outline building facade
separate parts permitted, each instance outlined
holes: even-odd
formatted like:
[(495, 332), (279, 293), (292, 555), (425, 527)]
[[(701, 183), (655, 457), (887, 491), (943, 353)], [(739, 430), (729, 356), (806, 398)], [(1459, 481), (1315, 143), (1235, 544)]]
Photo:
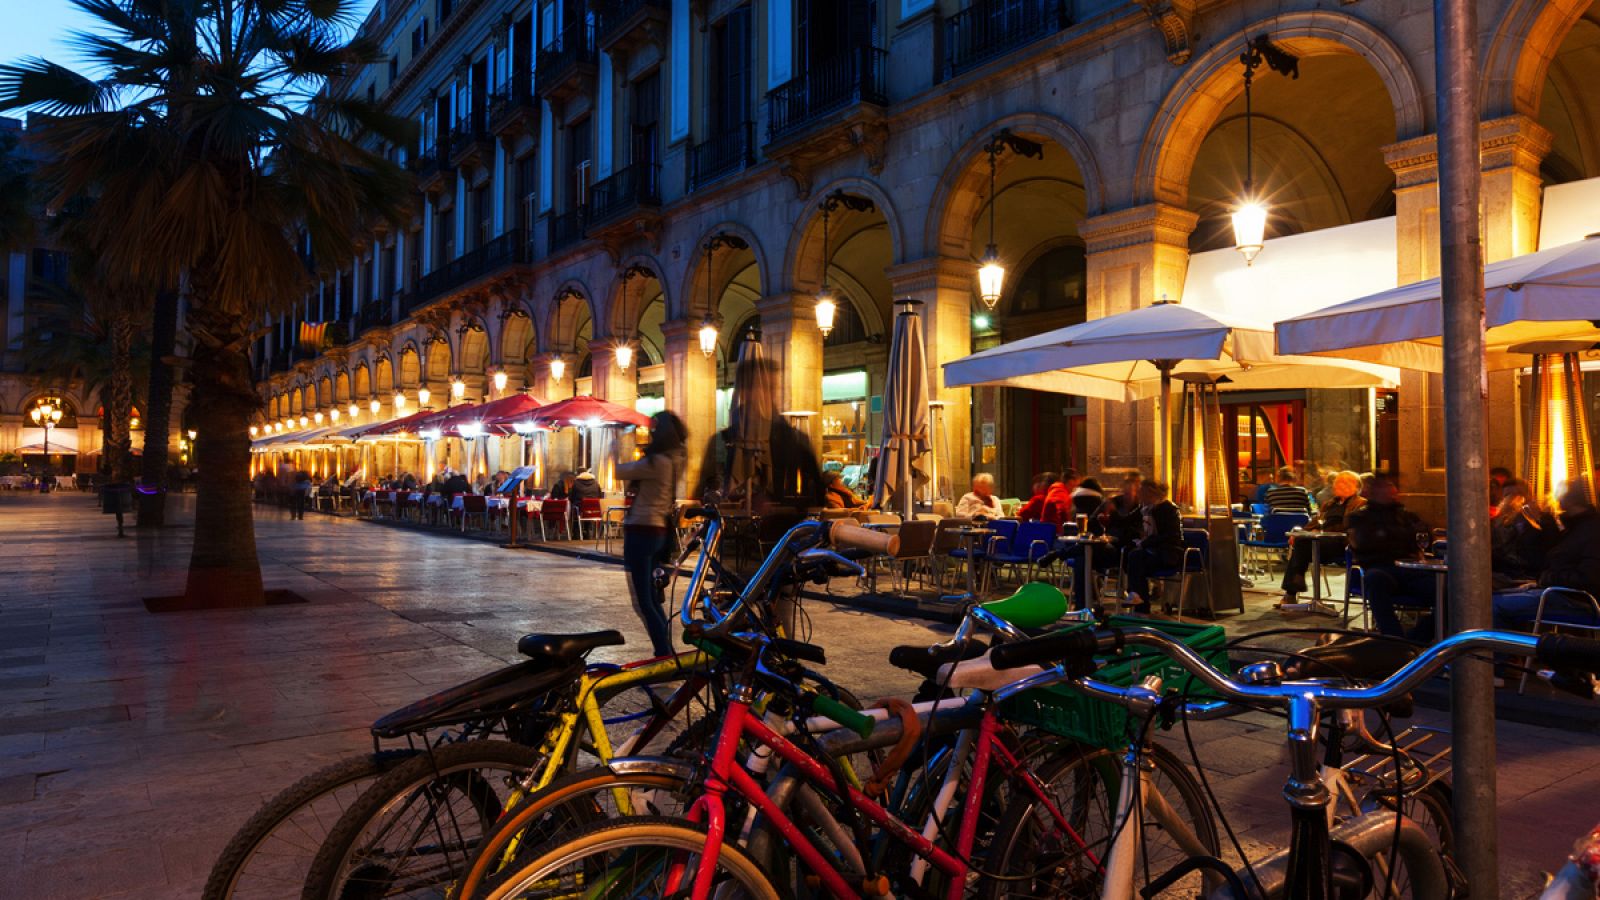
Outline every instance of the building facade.
[[(682, 414), (696, 443), (720, 424), (738, 343), (755, 336), (782, 369), (782, 408), (814, 414), (800, 419), (829, 459), (853, 465), (878, 443), (887, 340), (899, 301), (921, 301), (944, 471), (958, 488), (974, 467), (998, 472), (1004, 494), (1024, 493), (1031, 472), (1068, 466), (1091, 472), (1155, 465), (1154, 408), (1008, 389), (945, 388), (938, 366), (988, 345), (1160, 301), (1188, 302), (1191, 259), (1246, 269), (1233, 244), (1228, 215), (1248, 191), (1269, 201), (1268, 237), (1334, 245), (1351, 226), (1384, 236), (1382, 278), (1398, 284), (1437, 274), (1437, 183), (1432, 12), (1428, 3), (1038, 0), (380, 0), (363, 27), (391, 56), (329, 89), (370, 98), (419, 125), (415, 146), (382, 148), (417, 174), (419, 212), (405, 228), (374, 234), (355, 264), (321, 282), (295, 313), (276, 319), (256, 350), (268, 423), (353, 406), (362, 418), (393, 416), (395, 397), (425, 388), (442, 400), (460, 380), (469, 401), (493, 395), (496, 372), (547, 401), (581, 393)], [(1587, 0), (1488, 0), (1481, 21), (1484, 241), (1489, 261), (1536, 250), (1547, 189), (1600, 176), (1600, 93), (1582, 87), (1600, 75), (1600, 8)], [(1401, 471), (1415, 496), (1442, 495), (1444, 438), (1437, 376), (1406, 372), (1396, 391), (1316, 390), (1225, 397), (1239, 484), (1295, 460)], [(1492, 463), (1515, 466), (1519, 433), (1514, 372), (1492, 379)], [(1294, 63), (1256, 69), (1247, 111), (1241, 51), (1261, 36)], [(1008, 272), (996, 307), (980, 303), (975, 270), (991, 244)], [(825, 337), (814, 308), (825, 284), (839, 300), (836, 321)], [(1256, 312), (1269, 322), (1284, 311), (1265, 301)], [(717, 334), (703, 353), (700, 334), (709, 321)], [(578, 447), (557, 437), (557, 460)]]

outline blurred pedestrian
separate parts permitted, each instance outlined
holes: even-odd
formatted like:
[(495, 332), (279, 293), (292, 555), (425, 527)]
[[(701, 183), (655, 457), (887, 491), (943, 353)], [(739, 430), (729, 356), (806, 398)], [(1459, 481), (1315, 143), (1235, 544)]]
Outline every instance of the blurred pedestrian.
[(656, 577), (656, 569), (669, 561), (673, 534), (676, 526), (676, 485), (684, 468), (686, 429), (680, 418), (672, 412), (664, 410), (651, 416), (650, 439), (639, 460), (618, 463), (615, 476), (628, 483), (634, 500), (623, 518), (623, 558), (634, 606), (646, 629), (655, 655), (666, 656), (674, 652), (663, 587)]

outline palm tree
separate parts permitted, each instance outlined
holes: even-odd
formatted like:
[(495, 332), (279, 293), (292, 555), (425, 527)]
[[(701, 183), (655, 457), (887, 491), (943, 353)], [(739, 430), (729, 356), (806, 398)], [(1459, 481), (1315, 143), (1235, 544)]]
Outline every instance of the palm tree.
[(98, 30), (75, 36), (99, 76), (90, 78), (40, 58), (0, 67), (0, 109), (35, 108), (52, 117), (39, 130), (47, 154), (40, 172), (56, 202), (92, 195), (97, 210), (88, 234), (108, 267), (153, 290), (177, 284), (186, 302), (192, 349), (184, 362), (200, 469), (186, 601), (190, 606), (259, 605), (265, 600), (255, 542), (248, 471), (250, 419), (262, 404), (252, 382), (247, 349), (267, 315), (291, 308), (311, 283), (302, 248), (324, 266), (346, 262), (379, 219), (399, 223), (414, 193), (404, 172), (374, 150), (382, 143), (409, 144), (412, 127), (357, 98), (333, 97), (327, 83), (383, 58), (372, 39), (345, 36), (357, 21), (358, 0), (71, 0), (97, 20)]
[(34, 210), (30, 177), (32, 169), (31, 161), (22, 153), (17, 134), (9, 130), (0, 130), (0, 252), (24, 247), (32, 239), (34, 228)]

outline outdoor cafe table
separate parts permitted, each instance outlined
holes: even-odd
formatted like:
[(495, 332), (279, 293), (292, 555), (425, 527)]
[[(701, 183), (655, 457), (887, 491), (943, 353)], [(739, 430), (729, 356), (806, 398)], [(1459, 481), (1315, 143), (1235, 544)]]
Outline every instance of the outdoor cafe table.
[(1344, 540), (1346, 536), (1341, 532), (1335, 532), (1304, 530), (1296, 530), (1290, 533), (1296, 539), (1308, 539), (1312, 541), (1312, 555), (1309, 571), (1311, 578), (1312, 600), (1307, 604), (1285, 604), (1280, 608), (1295, 611), (1302, 611), (1325, 615), (1338, 616), (1342, 613), (1330, 605), (1323, 604), (1321, 596), (1320, 559), (1322, 538), (1337, 538)]
[(1395, 563), (1398, 568), (1416, 571), (1433, 572), (1435, 579), (1434, 622), (1435, 642), (1441, 641), (1444, 637), (1444, 613), (1446, 598), (1448, 565), (1440, 560), (1402, 560)]
[[(1110, 547), (1112, 542), (1109, 537), (1102, 535), (1080, 535), (1064, 535), (1057, 538), (1058, 545), (1064, 548), (1081, 547), (1083, 551), (1084, 563), (1083, 567), (1085, 588), (1091, 588), (1095, 571), (1092, 558), (1095, 545)], [(1097, 596), (1092, 598), (1084, 594), (1081, 608), (1088, 609), (1092, 606), (1091, 600), (1098, 600)], [(1079, 587), (1075, 581), (1073, 586), (1075, 595), (1079, 593)]]
[(973, 525), (963, 525), (950, 530), (961, 538), (965, 546), (967, 558), (966, 593), (941, 597), (942, 601), (963, 605), (977, 602), (979, 598), (976, 587), (976, 566), (978, 561), (977, 546), (981, 539), (994, 533), (994, 529)]

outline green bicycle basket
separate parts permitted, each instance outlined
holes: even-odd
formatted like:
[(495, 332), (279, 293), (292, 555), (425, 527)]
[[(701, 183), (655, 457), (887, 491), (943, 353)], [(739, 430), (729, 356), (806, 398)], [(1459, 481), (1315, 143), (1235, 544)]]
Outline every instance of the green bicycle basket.
[[(1063, 685), (1033, 689), (1006, 700), (998, 710), (1001, 717), (1013, 723), (1035, 727), (1048, 733), (1098, 747), (1116, 748), (1126, 744), (1129, 714), (1122, 706), (1086, 697)], [(1093, 677), (1098, 681), (1121, 686), (1130, 686), (1153, 674), (1161, 676), (1165, 690), (1183, 690), (1191, 675), (1177, 663), (1158, 651), (1130, 647), (1103, 659)], [(1163, 621), (1126, 616), (1111, 616), (1103, 623), (1110, 627), (1147, 627), (1177, 638), (1223, 672), (1231, 674), (1233, 670), (1226, 651), (1226, 636), (1222, 626)], [(1189, 697), (1200, 700), (1218, 699), (1215, 693), (1196, 681), (1189, 685)], [(1075, 625), (1066, 631), (1090, 626)]]

